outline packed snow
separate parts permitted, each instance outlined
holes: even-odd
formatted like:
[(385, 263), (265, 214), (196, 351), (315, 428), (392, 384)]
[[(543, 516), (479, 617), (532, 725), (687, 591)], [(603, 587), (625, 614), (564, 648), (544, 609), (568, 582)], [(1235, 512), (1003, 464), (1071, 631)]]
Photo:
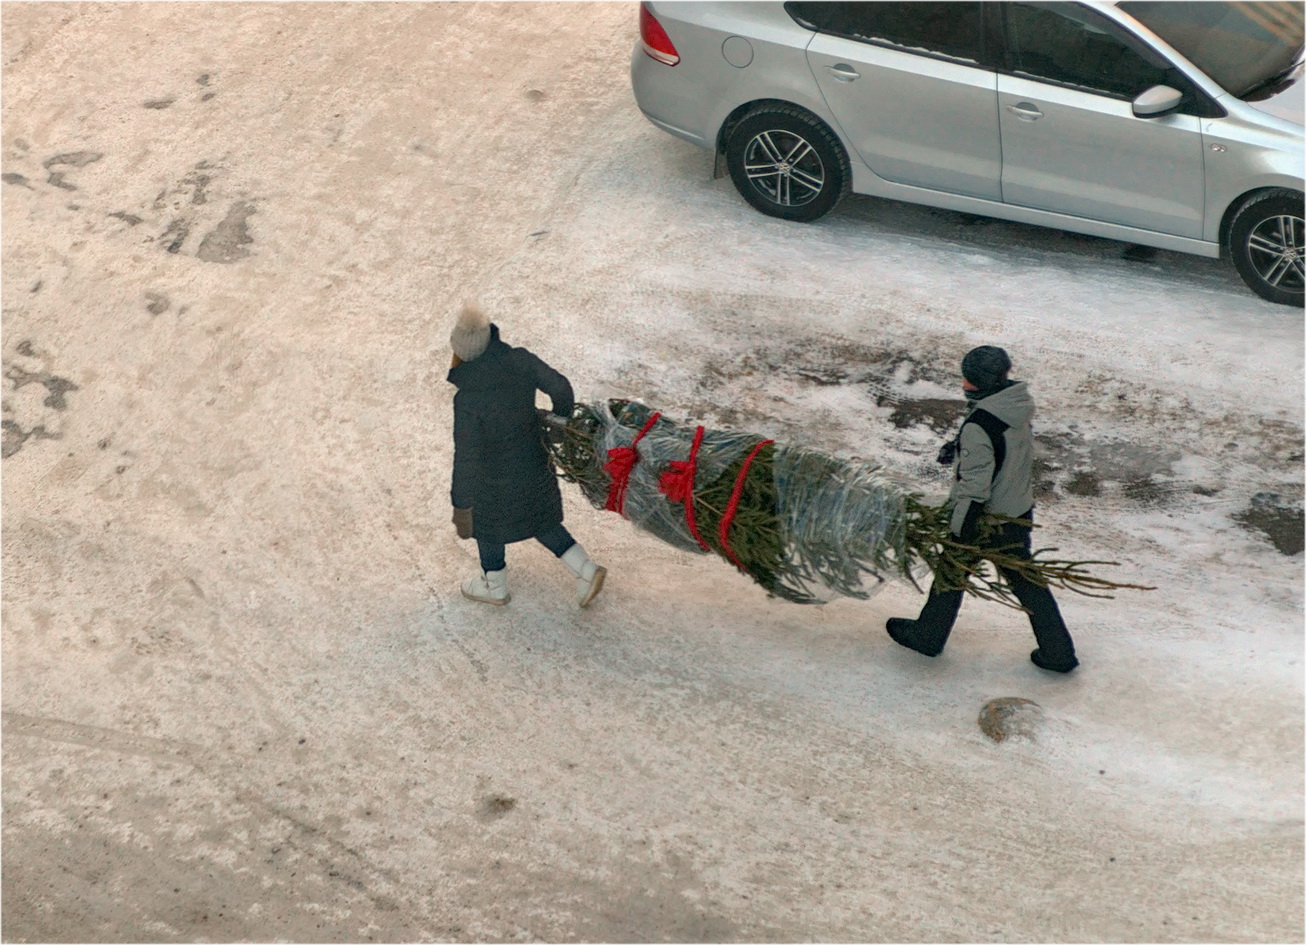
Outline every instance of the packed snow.
[[(857, 196), (814, 225), (760, 216), (712, 171), (712, 155), (656, 129), (638, 113), (628, 83), (634, 4), (8, 4), (4, 6), (4, 936), (7, 941), (116, 939), (561, 941), (1300, 940), (1303, 934), (1303, 314), (1253, 296), (1225, 262)], [(447, 332), (465, 299), (485, 305), (504, 334), (568, 374), (580, 400), (633, 396), (674, 417), (799, 442), (874, 464), (930, 495), (949, 487), (934, 458), (960, 397), (959, 358), (979, 343), (1004, 346), (1036, 399), (1040, 491), (1035, 542), (1070, 558), (1115, 561), (1097, 574), (1157, 588), (1101, 600), (1057, 594), (1083, 665), (1065, 678), (1031, 666), (1032, 633), (1019, 612), (968, 600), (944, 655), (932, 661), (897, 647), (883, 631), (888, 616), (913, 616), (924, 598), (908, 585), (819, 607), (776, 602), (724, 562), (673, 551), (563, 486), (568, 528), (610, 573), (599, 601), (577, 612), (570, 574), (534, 543), (509, 547), (510, 606), (491, 609), (460, 597), (476, 553), (448, 524), (451, 451)], [(976, 725), (983, 704), (998, 696), (1034, 699), (1044, 714), (1033, 738), (993, 742)]]

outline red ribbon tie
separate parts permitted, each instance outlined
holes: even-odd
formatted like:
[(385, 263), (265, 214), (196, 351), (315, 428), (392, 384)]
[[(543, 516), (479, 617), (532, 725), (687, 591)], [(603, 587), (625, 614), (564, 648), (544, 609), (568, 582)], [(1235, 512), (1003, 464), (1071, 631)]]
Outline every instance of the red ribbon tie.
[(655, 412), (636, 436), (629, 447), (618, 447), (608, 450), (609, 460), (603, 466), (611, 480), (605, 509), (624, 515), (624, 503), (630, 477), (639, 457), (635, 448), (638, 443), (649, 431), (660, 417), (660, 413)]
[(706, 551), (712, 550), (701, 537), (696, 526), (693, 508), (693, 491), (696, 472), (696, 458), (701, 445), (704, 433), (704, 427), (698, 426), (688, 458), (684, 461), (670, 461), (668, 470), (663, 472), (659, 480), (659, 490), (671, 502), (683, 502), (685, 506), (685, 516), (688, 529), (700, 546)]
[(764, 440), (756, 445), (743, 464), (737, 477), (726, 511), (719, 524), (718, 537), (721, 548), (741, 572), (747, 573), (747, 570), (729, 545), (728, 540), (729, 529), (739, 505), (745, 481), (752, 463), (762, 448), (774, 441)]

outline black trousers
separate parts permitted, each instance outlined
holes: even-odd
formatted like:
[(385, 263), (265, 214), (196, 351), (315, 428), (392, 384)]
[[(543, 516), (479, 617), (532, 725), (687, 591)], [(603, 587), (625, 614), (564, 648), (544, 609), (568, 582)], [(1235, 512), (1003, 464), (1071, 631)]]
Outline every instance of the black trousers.
[[(1018, 572), (1003, 568), (999, 572), (1022, 606), (1028, 610), (1031, 627), (1043, 656), (1053, 663), (1070, 662), (1074, 657), (1074, 645), (1051, 591), (1034, 583)], [(961, 590), (939, 590), (937, 577), (917, 621), (917, 640), (927, 648), (942, 650), (950, 634), (959, 612), (965, 592)], [(985, 544), (992, 548), (1002, 548), (1012, 556), (1027, 559), (1031, 557), (1031, 528), (1014, 524), (1005, 524), (990, 535)], [(1019, 518), (1032, 521), (1032, 510)]]
[[(493, 542), (478, 539), (477, 543), (482, 570), (486, 572), (502, 570), (506, 567), (506, 548), (503, 543)], [(537, 536), (536, 539), (559, 558), (569, 550), (572, 545), (576, 544), (575, 540), (563, 525), (559, 525)]]

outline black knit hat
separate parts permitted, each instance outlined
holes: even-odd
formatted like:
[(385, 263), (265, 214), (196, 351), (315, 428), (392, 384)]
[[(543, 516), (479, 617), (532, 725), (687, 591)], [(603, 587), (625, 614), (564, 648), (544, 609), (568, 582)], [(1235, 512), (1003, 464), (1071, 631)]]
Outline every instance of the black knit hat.
[(1003, 348), (990, 345), (985, 345), (973, 349), (964, 356), (961, 365), (961, 371), (964, 378), (981, 390), (987, 390), (995, 388), (1003, 382), (1012, 366), (1011, 360)]

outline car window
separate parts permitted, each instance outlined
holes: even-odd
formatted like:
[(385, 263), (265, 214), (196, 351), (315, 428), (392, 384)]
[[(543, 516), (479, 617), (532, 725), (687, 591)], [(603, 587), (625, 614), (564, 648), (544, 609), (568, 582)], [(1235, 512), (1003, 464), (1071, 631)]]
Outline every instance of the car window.
[(1125, 40), (1110, 21), (1090, 10), (1071, 3), (1012, 3), (1007, 6), (1008, 57), (1011, 71), (1021, 77), (1043, 80), (1130, 100), (1154, 85), (1169, 85), (1187, 93), (1191, 85), (1158, 55), (1149, 50), (1145, 52)]
[(977, 65), (982, 61), (983, 33), (981, 22), (981, 4), (977, 2), (796, 2), (790, 1), (784, 7), (804, 27), (851, 39), (914, 53), (941, 56)]

